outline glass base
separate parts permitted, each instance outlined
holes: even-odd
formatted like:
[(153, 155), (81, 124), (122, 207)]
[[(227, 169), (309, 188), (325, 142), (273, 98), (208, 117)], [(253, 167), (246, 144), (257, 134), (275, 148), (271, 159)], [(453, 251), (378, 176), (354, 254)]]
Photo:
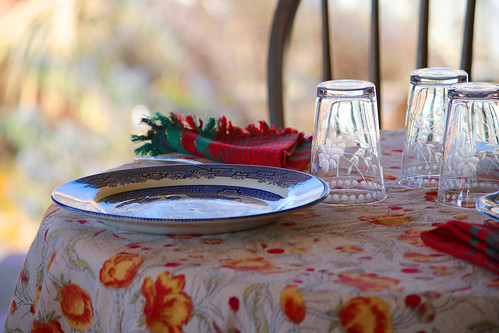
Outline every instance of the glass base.
[(476, 208), (476, 201), (481, 197), (499, 190), (499, 182), (492, 181), (482, 182), (469, 182), (465, 181), (463, 187), (456, 187), (456, 185), (463, 184), (463, 180), (448, 180), (444, 181), (438, 193), (437, 202), (445, 206), (467, 208)]
[(438, 188), (439, 184), (439, 175), (421, 175), (417, 176), (412, 176), (401, 179), (398, 182), (401, 186), (412, 189), (425, 188)]
[(372, 204), (380, 202), (384, 200), (387, 196), (385, 192), (379, 191), (369, 191), (361, 189), (331, 189), (329, 196), (322, 202), (329, 205), (342, 206), (348, 206), (360, 204)]

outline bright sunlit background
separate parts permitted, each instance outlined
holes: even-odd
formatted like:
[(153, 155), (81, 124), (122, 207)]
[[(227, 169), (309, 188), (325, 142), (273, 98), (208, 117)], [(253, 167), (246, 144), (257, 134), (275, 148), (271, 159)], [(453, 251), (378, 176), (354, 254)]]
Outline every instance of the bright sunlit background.
[[(107, 0), (0, 0), (0, 258), (10, 252), (25, 252), (33, 239), (44, 212), (50, 203), (50, 193), (57, 186), (72, 179), (99, 172), (132, 161), (134, 145), (130, 142), (130, 134), (145, 131), (137, 124), (140, 118), (153, 112), (194, 114), (201, 118), (224, 115), (240, 126), (263, 119), (268, 119), (266, 103), (266, 65), (267, 47), (272, 15), (278, 0)], [(414, 69), (417, 35), (418, 0), (381, 0), (382, 90), (383, 128), (403, 128), (409, 76)], [(320, 27), (319, 0), (303, 0), (298, 10), (286, 73), (286, 125), (310, 133), (313, 125), (315, 88), (320, 79)], [(370, 0), (331, 0), (330, 4), (335, 78), (351, 78), (368, 80), (368, 33)], [(430, 10), (432, 33), (430, 40), (430, 66), (459, 67), (465, 0), (433, 0)], [(477, 4), (473, 77), (475, 81), (499, 81), (499, 0), (479, 0)]]

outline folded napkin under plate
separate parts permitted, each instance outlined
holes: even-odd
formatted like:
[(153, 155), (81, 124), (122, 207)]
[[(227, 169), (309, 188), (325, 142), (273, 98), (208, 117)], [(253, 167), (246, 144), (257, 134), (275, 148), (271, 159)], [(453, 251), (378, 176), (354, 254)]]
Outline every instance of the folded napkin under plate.
[(193, 116), (181, 116), (173, 112), (168, 116), (157, 113), (152, 117), (142, 119), (142, 122), (151, 127), (145, 135), (132, 135), (132, 142), (146, 142), (134, 151), (138, 155), (146, 155), (155, 156), (170, 153), (183, 153), (205, 158), (223, 163), (272, 166), (302, 171), (306, 168), (310, 159), (311, 137), (306, 137), (303, 133), (291, 128), (277, 129), (273, 126), (269, 126), (266, 122), (260, 120), (259, 125), (251, 124), (243, 128), (234, 126), (225, 117), (221, 117), (217, 120), (211, 117), (204, 126), (202, 120), (198, 120)]
[(422, 240), (428, 245), (438, 250), (463, 259), (469, 260), (499, 275), (499, 226), (477, 224), (456, 220), (452, 220), (433, 229), (421, 233)]

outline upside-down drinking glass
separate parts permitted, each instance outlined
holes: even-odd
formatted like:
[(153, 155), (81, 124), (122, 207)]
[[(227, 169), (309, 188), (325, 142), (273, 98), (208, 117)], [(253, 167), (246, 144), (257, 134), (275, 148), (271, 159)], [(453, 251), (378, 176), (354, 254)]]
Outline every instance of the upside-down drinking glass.
[(312, 149), (311, 173), (321, 178), (328, 183), (330, 190), (330, 196), (323, 202), (335, 205), (370, 204), (378, 202), (386, 198), (381, 162), (378, 117), (375, 86), (371, 82), (352, 80), (336, 80), (320, 83), (317, 88), (316, 109)]
[(442, 156), (443, 138), (445, 127), (448, 88), (453, 84), (469, 81), (466, 71), (437, 67), (418, 69), (412, 73), (410, 79), (410, 93), (407, 108), (405, 135), (406, 133), (399, 184), (408, 188), (434, 187), (438, 186), (440, 164)]
[(448, 116), (444, 141), (443, 157), (441, 165), (439, 186), (437, 202), (448, 206), (468, 208), (474, 208), (478, 198), (482, 196), (499, 190), (499, 84), (483, 82), (471, 82), (453, 85), (449, 89), (449, 99)]

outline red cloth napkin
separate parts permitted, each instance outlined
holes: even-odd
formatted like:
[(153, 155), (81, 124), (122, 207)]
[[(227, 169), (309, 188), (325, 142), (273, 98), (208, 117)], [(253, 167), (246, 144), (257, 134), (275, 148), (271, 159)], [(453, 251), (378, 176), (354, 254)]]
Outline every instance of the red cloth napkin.
[(421, 233), (422, 240), (428, 245), (438, 250), (455, 256), (464, 259), (469, 260), (499, 275), (499, 226), (495, 226), (471, 223), (457, 220), (452, 220), (433, 229)]
[(157, 155), (176, 152), (189, 154), (229, 164), (244, 164), (274, 166), (302, 171), (306, 168), (310, 158), (311, 137), (305, 137), (303, 133), (291, 128), (277, 129), (273, 126), (269, 126), (266, 122), (260, 121), (258, 126), (254, 124), (250, 124), (243, 129), (235, 126), (223, 116), (217, 119), (210, 118), (204, 126), (202, 120), (198, 120), (193, 116), (187, 116), (183, 117), (175, 113), (171, 113), (168, 117), (158, 113), (152, 117), (141, 119), (151, 128), (146, 135), (132, 135), (132, 141), (147, 142), (135, 150), (137, 155)]

